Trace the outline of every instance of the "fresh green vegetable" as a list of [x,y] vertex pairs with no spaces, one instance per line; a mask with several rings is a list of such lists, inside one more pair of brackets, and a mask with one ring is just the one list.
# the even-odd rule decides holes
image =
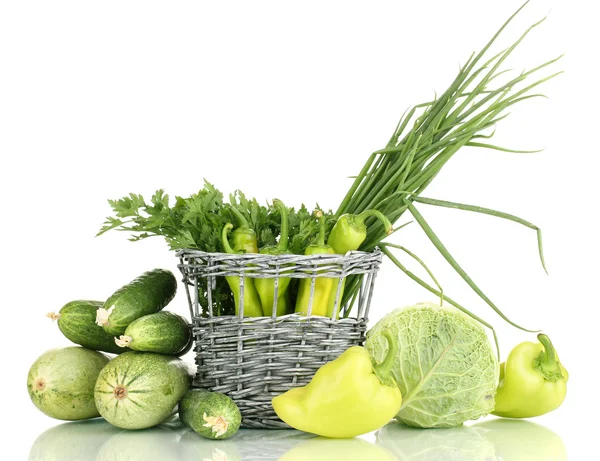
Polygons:
[[[274,245],[279,234],[280,219],[254,198],[248,199],[240,190],[229,196],[229,204],[225,203],[222,193],[211,184],[205,181],[204,188],[187,198],[175,197],[175,204],[171,206],[169,196],[161,189],[154,194],[148,204],[140,194],[132,194],[117,200],[108,200],[115,216],[107,218],[98,235],[113,229],[132,233],[131,241],[137,241],[154,236],[163,236],[172,250],[192,248],[208,252],[222,252],[221,231],[224,225],[239,220],[239,215],[235,210],[242,214],[248,222],[250,228],[254,230],[258,239],[258,247]],[[318,232],[318,225],[314,215],[303,205],[298,209],[288,208],[289,228],[289,251],[294,254],[302,254],[307,246]],[[327,216],[333,214],[328,211]]]
[[175,355],[181,353],[189,344],[191,333],[187,320],[176,314],[165,311],[154,313],[139,318],[133,321],[127,328],[124,334],[114,341],[119,348],[128,347],[134,351],[152,352]]
[[138,352],[133,351],[122,354],[113,360],[100,373],[94,391],[95,402],[99,412],[107,421],[116,426],[125,429],[139,429],[148,428],[159,424],[166,420],[172,413],[180,399],[189,388],[190,378],[190,371],[182,361],[174,357],[148,352]]
[[28,372],[27,386],[30,398],[36,407],[45,414],[53,418],[64,420],[80,420],[97,417],[99,414],[94,403],[94,386],[101,371],[110,360],[101,353],[80,347],[67,347],[60,349],[52,349],[41,355],[33,364]]
[[[510,152],[525,152],[499,147],[483,141],[494,136],[496,123],[507,117],[512,106],[533,98],[544,97],[532,91],[561,72],[555,72],[532,81],[533,77],[555,63],[559,58],[540,64],[512,78],[505,78],[507,71],[502,65],[527,36],[542,20],[529,27],[516,42],[493,56],[490,51],[506,27],[525,6],[526,2],[500,28],[480,52],[472,55],[446,90],[433,100],[415,105],[402,116],[387,145],[371,154],[350,187],[334,215],[335,220],[346,214],[360,214],[366,210],[379,210],[394,225],[408,210],[430,241],[465,282],[502,318],[516,327],[527,330],[508,318],[479,287],[453,257],[417,208],[416,204],[431,205],[476,212],[510,220],[537,231],[540,258],[544,267],[540,228],[514,215],[482,207],[423,197],[422,193],[456,152],[465,146],[493,149]],[[156,191],[149,205],[140,195],[132,194],[119,200],[109,202],[116,216],[108,218],[99,234],[114,229],[132,232],[134,241],[156,235],[162,235],[173,249],[196,248],[206,251],[219,251],[219,233],[225,224],[232,221],[232,211],[223,206],[223,195],[207,182],[204,189],[188,198],[177,197],[173,208],[163,190]],[[389,249],[396,247],[381,241],[386,237],[385,225],[373,219],[367,226],[367,237],[359,248],[367,252],[379,246],[398,268],[420,285],[469,315],[496,333],[490,324],[475,315],[409,270]],[[250,225],[258,236],[259,246],[275,244],[278,223],[269,220],[268,212],[253,199],[248,201],[240,191],[230,197],[230,203],[251,218]],[[303,206],[297,213],[290,213],[290,253],[301,254],[317,232],[317,225]],[[217,315],[230,314],[235,310],[224,280],[215,290]],[[361,287],[360,276],[352,276],[347,281],[340,305],[348,306],[345,315],[349,313]],[[204,284],[199,293],[204,315],[208,310]],[[413,252],[400,248],[421,263]]]
[[182,422],[186,425],[205,438],[222,440],[232,437],[239,429],[241,422],[241,414],[237,406],[233,400],[224,394],[198,389],[194,389],[187,392],[183,397],[179,403],[179,415]]
[[98,418],[89,420],[64,423],[50,428],[37,437],[29,452],[29,461],[78,461],[97,460],[102,461],[97,455],[100,448],[110,437],[122,431],[102,419]]
[[122,335],[130,323],[143,316],[161,311],[174,297],[177,287],[177,281],[172,272],[162,269],[156,269],[146,272],[118,290],[109,297],[102,308],[97,309],[96,323],[104,328],[106,332],[112,335]]
[[493,414],[504,417],[517,418],[525,418],[539,416],[557,409],[565,399],[567,382],[569,377],[568,372],[560,362],[555,349],[547,335],[538,334],[539,343],[524,342],[515,347],[509,355],[507,361],[500,366],[500,382],[496,395],[496,404]]
[[[486,143],[485,139],[493,137],[497,123],[508,116],[514,105],[543,95],[532,92],[536,88],[561,72],[551,73],[531,82],[531,78],[556,62],[558,58],[533,67],[512,78],[505,78],[507,71],[502,65],[529,33],[544,20],[538,22],[526,30],[516,42],[494,55],[490,55],[490,50],[506,27],[523,8],[525,4],[507,20],[480,52],[471,56],[448,88],[433,100],[418,104],[404,114],[386,146],[370,155],[335,213],[336,218],[348,213],[358,214],[369,209],[379,210],[394,224],[408,211],[415,219],[433,245],[463,279],[487,304],[512,325],[522,328],[510,320],[483,292],[452,256],[417,208],[417,204],[440,206],[476,212],[511,220],[537,231],[540,257],[543,265],[541,233],[538,227],[510,214],[481,207],[421,197],[423,192],[450,159],[464,146],[495,149],[501,151],[518,152]],[[360,250],[369,251],[378,246],[408,276],[422,286],[461,310],[466,311],[461,305],[425,282],[396,259],[382,241],[387,235],[380,221],[367,222],[368,237],[361,246]],[[355,277],[353,284],[348,280],[342,305],[354,299],[361,285]],[[492,329],[488,323],[482,323]],[[474,318],[481,320],[467,311]]]
[[[295,308],[295,312],[304,315],[308,315],[310,310],[311,315],[316,316],[330,316],[333,314],[329,310],[329,301],[334,285],[334,279],[326,277],[316,277],[314,280],[314,291],[311,305],[311,286],[313,281],[309,278],[300,279]],[[316,243],[309,245],[305,251],[305,255],[334,254],[335,252],[331,246],[325,244],[325,219],[319,211],[317,215],[320,219],[320,227],[318,239]]]
[[367,227],[364,221],[369,218],[375,218],[381,222],[387,235],[392,234],[392,226],[387,217],[377,210],[366,210],[357,215],[349,214],[344,214],[338,218],[329,235],[327,242],[334,250],[338,254],[345,254],[350,251],[358,250],[367,236]]
[[389,344],[389,349],[385,358],[378,363],[374,363],[365,348],[358,346],[351,347],[336,359],[327,363],[318,370],[308,385],[292,389],[272,399],[273,409],[281,419],[293,428],[323,436],[337,438],[351,438],[378,429],[390,421],[400,410],[402,396],[390,374],[398,352],[398,341],[391,333],[383,333]]
[[251,228],[246,218],[236,207],[232,206],[231,210],[238,220],[240,225],[232,232],[235,252],[246,253],[258,253],[258,245],[256,232]]
[[466,315],[451,307],[441,307],[434,304],[424,303],[390,312],[368,332],[365,346],[377,362],[382,360],[389,355],[388,334],[396,338],[400,346],[392,367],[392,374],[403,396],[402,407],[395,418],[407,425],[426,428],[459,426],[465,421],[488,415],[494,409],[494,396],[498,379],[498,362],[487,337],[481,325]]
[[65,337],[73,342],[89,349],[119,354],[127,350],[116,345],[113,336],[105,332],[104,329],[96,324],[96,318],[97,310],[103,307],[104,303],[100,301],[76,300],[68,303],[62,307],[58,314],[53,312],[46,315],[53,320],[57,320],[58,327]]
[[[259,317],[263,315],[260,299],[254,283],[253,279],[246,277],[243,284],[243,315],[249,317]],[[234,296],[235,308],[235,315],[239,315],[240,311],[240,301],[241,281],[239,276],[227,276],[225,278]],[[222,233],[223,245],[226,253],[235,254],[241,251],[230,247],[227,236],[229,230],[233,228],[233,224],[229,223],[224,226]]]
[[[234,209],[243,215],[256,234],[259,248],[276,245],[276,239],[280,232],[281,219],[278,211],[260,205],[256,199],[248,199],[240,190],[229,196],[229,204],[224,202],[223,194],[210,183],[206,182],[204,188],[187,198],[176,197],[174,206],[169,203],[169,196],[162,190],[157,190],[148,204],[141,195],[131,194],[118,200],[108,200],[115,216],[108,217],[98,236],[112,229],[133,233],[130,240],[136,241],[153,236],[163,236],[172,250],[190,248],[210,252],[225,252],[222,243],[222,229],[228,223],[240,220]],[[318,224],[316,219],[303,204],[299,209],[288,208],[289,236],[289,252],[293,254],[303,254],[308,245],[318,233]],[[213,313],[217,315],[233,315],[235,311],[234,298],[227,282],[223,277],[217,277],[212,291]],[[200,279],[198,293],[203,316],[208,316],[207,279]],[[330,211],[324,214],[329,218],[333,212]]]
[[[276,315],[279,316],[287,314],[291,308],[290,303],[290,298],[288,290],[291,278],[287,277],[281,277],[277,279],[278,281],[278,291],[277,300],[275,300],[275,279],[258,278],[254,279],[254,283],[258,292],[261,301],[263,316],[271,316],[276,302]],[[288,254],[288,242],[289,238],[288,227],[288,217],[287,208],[282,201],[275,199],[272,204],[279,210],[281,218],[281,230],[279,243],[276,245],[268,245],[260,249],[261,254],[279,255]]]
[[[392,233],[392,226],[388,219],[380,212],[376,210],[367,210],[358,215],[346,214],[339,217],[335,223],[329,235],[327,242],[334,250],[336,253],[344,255],[348,252],[358,250],[367,236],[367,228],[364,221],[369,218],[375,218],[379,220],[383,223],[385,230],[388,235]],[[341,305],[342,305],[343,295],[345,289],[346,279],[344,279],[339,290],[334,286],[330,295],[329,306],[328,311],[333,313],[334,308],[336,311],[336,318],[338,318]],[[359,281],[362,276],[353,276],[351,280]]]

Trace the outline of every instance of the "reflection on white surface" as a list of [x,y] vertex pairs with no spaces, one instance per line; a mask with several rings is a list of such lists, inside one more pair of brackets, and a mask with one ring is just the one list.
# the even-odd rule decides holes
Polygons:
[[523,420],[496,419],[463,427],[447,429],[421,429],[411,428],[395,422],[389,424],[376,433],[377,443],[391,450],[399,460],[424,461],[567,461],[566,448],[558,435],[542,425]]
[[386,461],[567,461],[567,456],[564,444],[558,435],[541,425],[527,421],[497,419],[454,429],[415,429],[393,422],[376,432],[377,445],[361,439],[328,439],[293,430],[241,430],[229,440],[208,440],[186,428],[176,418],[152,429],[133,431],[125,431],[112,426],[102,419],[60,424],[41,434],[31,447],[29,461],[188,461]]
[[30,461],[188,461],[277,461],[396,461],[395,457],[386,449],[360,439],[339,440],[322,438],[295,430],[256,430],[242,429],[232,438],[225,440],[206,440],[184,425],[177,418],[151,429],[132,431],[118,429],[101,419],[85,422],[60,424],[40,435],[31,449]]
[[179,460],[177,445],[179,438],[177,431],[170,427],[161,425],[149,429],[130,431],[125,430],[107,440],[100,449],[95,460],[98,461],[148,461],[152,460],[163,461],[175,461]]
[[494,444],[477,431],[470,427],[464,427],[444,429],[425,429],[411,428],[393,421],[376,433],[377,443],[387,448],[395,454],[399,460],[423,461],[499,461],[495,455]]
[[272,430],[242,429],[231,438],[226,440],[211,440],[202,437],[190,430],[183,434],[179,442],[180,460],[215,461],[242,461],[259,460],[264,461],[279,460],[284,453],[303,441],[315,437],[313,435],[293,430]]
[[358,438],[348,439],[332,439],[317,437],[299,444],[298,446],[286,452],[278,461],[396,461],[395,456],[387,449]]
[[499,460],[506,461],[564,461],[568,459],[566,448],[560,436],[549,429],[539,424],[524,420],[494,419],[473,426],[495,444],[496,455]]
[[55,461],[78,460],[84,461],[95,460],[98,452],[105,442],[122,431],[100,418],[81,422],[71,422],[60,424],[49,429],[38,436],[30,450],[29,461]]

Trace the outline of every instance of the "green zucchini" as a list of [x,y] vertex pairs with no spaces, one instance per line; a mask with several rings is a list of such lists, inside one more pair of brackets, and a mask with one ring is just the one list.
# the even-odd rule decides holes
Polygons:
[[97,309],[102,307],[104,303],[100,301],[80,300],[76,300],[68,303],[62,307],[58,314],[54,313],[47,314],[51,319],[56,320],[60,330],[66,338],[75,343],[89,349],[119,354],[128,350],[118,346],[115,343],[114,337],[106,332],[104,329],[96,324],[96,317]]
[[129,325],[122,336],[116,340],[116,344],[121,347],[128,347],[134,351],[152,352],[175,355],[183,351],[189,343],[191,334],[190,328],[186,319],[176,314],[165,311],[152,314],[146,315],[135,320]]
[[53,418],[64,420],[82,420],[99,416],[94,399],[94,390],[97,379],[102,370],[109,362],[109,358],[99,352],[76,346],[50,350],[41,355],[33,364],[28,372],[27,385],[30,398],[36,407],[45,414]]
[[143,429],[163,423],[174,411],[180,398],[188,391],[191,378],[191,371],[184,362],[177,358],[156,353],[131,351],[121,354],[104,367],[97,379],[94,391],[95,404],[99,412],[109,423],[124,429]]
[[241,414],[237,406],[233,400],[224,394],[213,392],[209,392],[202,389],[193,389],[185,394],[179,403],[179,408],[178,408],[180,419],[183,423],[205,438],[222,440],[233,436],[239,429],[241,422]]
[[122,335],[130,323],[143,316],[161,311],[174,297],[177,289],[177,281],[172,272],[162,269],[154,269],[143,274],[118,290],[108,298],[103,307],[97,310],[96,323],[104,328],[106,332],[112,335]]

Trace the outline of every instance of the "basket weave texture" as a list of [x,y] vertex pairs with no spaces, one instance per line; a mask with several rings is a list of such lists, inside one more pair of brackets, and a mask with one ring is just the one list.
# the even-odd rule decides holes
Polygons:
[[[177,254],[180,259],[179,268],[182,272],[193,323],[197,370],[193,385],[197,387],[227,394],[237,403],[242,415],[242,426],[254,428],[289,428],[276,415],[271,404],[272,398],[292,388],[306,385],[321,366],[337,357],[349,347],[363,344],[367,327],[368,313],[375,280],[382,258],[379,249],[370,253],[351,252],[346,255],[320,255],[310,256],[207,253],[195,250],[181,250]],[[291,314],[280,316],[264,317],[243,317],[243,305],[239,310],[239,315],[217,316],[211,292],[217,277],[240,276],[240,299],[243,299],[244,280],[248,278],[271,278],[286,277],[311,279],[311,300],[314,293],[315,280],[320,277],[335,278],[337,287],[336,304],[341,298],[343,280],[352,275],[361,275],[359,294],[353,309],[355,316],[344,318],[345,311],[352,306],[342,306],[340,319],[311,315],[312,300],[307,315]],[[199,298],[208,299],[208,309],[201,309]],[[207,287],[207,292],[199,295],[202,286]]]

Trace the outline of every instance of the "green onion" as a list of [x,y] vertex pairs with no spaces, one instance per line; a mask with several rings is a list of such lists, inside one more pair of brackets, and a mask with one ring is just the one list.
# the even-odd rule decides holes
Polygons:
[[[545,18],[529,27],[511,46],[488,58],[489,50],[507,26],[525,6],[527,1],[508,19],[479,53],[471,56],[446,91],[432,101],[419,104],[404,113],[386,146],[370,155],[336,212],[336,218],[347,212],[356,214],[368,209],[378,209],[394,224],[408,211],[444,258],[463,279],[495,312],[512,325],[526,331],[531,331],[510,320],[483,292],[449,252],[414,204],[439,206],[481,213],[510,220],[537,231],[540,260],[545,270],[540,229],[533,224],[510,214],[483,207],[421,197],[422,193],[454,154],[464,146],[468,146],[520,153],[534,152],[504,148],[480,140],[492,138],[497,123],[508,116],[510,107],[523,101],[545,96],[532,91],[539,86],[562,72],[543,73],[561,57],[556,58],[536,66],[515,77],[499,83],[508,71],[501,68],[503,63],[532,30],[542,23]],[[381,242],[387,237],[378,220],[368,220],[368,236],[360,250],[369,251],[379,246],[398,268],[422,286],[489,327],[491,326],[428,284],[406,269],[389,249],[399,247]],[[360,283],[349,278],[343,302],[349,302],[354,299]],[[415,254],[409,252],[420,264],[425,265]]]

